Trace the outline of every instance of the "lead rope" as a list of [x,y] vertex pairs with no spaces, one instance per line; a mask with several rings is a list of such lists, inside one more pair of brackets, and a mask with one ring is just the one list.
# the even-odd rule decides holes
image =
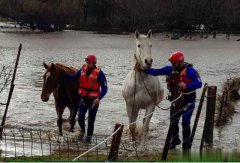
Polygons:
[[69,97],[72,105],[74,109],[75,109],[72,97],[70,93],[68,85],[65,78],[64,77],[64,81],[67,91]]
[[[154,103],[154,105],[163,110],[169,110],[170,108],[165,109],[161,107],[157,104],[155,103],[153,98],[150,93],[150,92],[147,88],[143,78],[141,74],[141,72],[139,72],[140,74],[140,76],[143,82],[144,86],[148,93],[150,97]],[[136,60],[136,64],[140,64],[139,63],[137,59],[136,54],[134,54],[134,56]],[[135,85],[136,83],[136,74],[135,76]],[[180,96],[176,99],[178,99],[182,96]],[[182,95],[181,93],[180,95]]]
[[[152,100],[154,103],[154,100],[150,93],[150,92],[146,85],[142,76],[141,72],[140,71],[140,75],[143,82],[144,86]],[[163,110],[169,110],[170,108],[165,109],[161,107],[157,104],[155,103],[154,105]],[[182,95],[181,93],[180,95],[176,100],[175,98],[174,102],[178,100]]]
[[[196,90],[186,93],[181,92],[180,94],[177,98],[170,102],[173,103],[175,102],[182,97],[184,95],[192,94],[193,93],[197,91]],[[144,86],[152,100],[154,103],[154,100],[150,93],[150,92],[147,87],[141,74],[141,72],[139,72],[144,85]],[[163,110],[169,110],[170,108],[165,109],[161,107],[157,104],[155,103],[154,105]],[[136,54],[134,54],[134,56],[136,60],[136,64],[138,64],[139,63],[137,59]]]
[[[67,82],[65,77],[65,73],[63,73],[63,80],[67,90],[67,93],[70,99],[72,106],[74,110],[73,110],[75,113],[76,109],[77,108],[75,108],[73,100],[71,95],[70,92]],[[71,113],[70,116],[72,116]]]

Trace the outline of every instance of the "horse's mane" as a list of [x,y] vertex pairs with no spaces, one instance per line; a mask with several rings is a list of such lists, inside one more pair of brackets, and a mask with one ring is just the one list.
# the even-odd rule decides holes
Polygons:
[[[55,63],[54,65],[57,71],[57,73],[62,74],[63,74],[63,73],[63,71],[65,71],[64,73],[65,73],[69,74],[73,74],[77,72],[78,71],[77,69],[73,67],[69,67],[64,65],[60,63]],[[69,80],[65,80],[63,81],[69,84],[69,89],[72,91],[70,91],[71,93],[76,92],[78,93],[78,90],[79,80],[75,80],[72,82],[69,81]]]
[[60,71],[64,70],[65,72],[70,73],[71,73],[71,74],[76,72],[78,70],[76,68],[72,67],[65,66],[65,65],[60,63],[56,63],[54,64],[57,70]]

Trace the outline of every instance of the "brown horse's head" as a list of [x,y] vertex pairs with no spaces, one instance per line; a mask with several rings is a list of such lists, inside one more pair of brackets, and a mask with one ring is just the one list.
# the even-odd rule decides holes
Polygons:
[[44,68],[45,66],[46,71],[43,77],[44,81],[42,89],[42,92],[41,97],[42,101],[48,101],[49,99],[50,94],[57,88],[58,84],[58,78],[59,74],[57,73],[59,73],[56,66],[52,63],[51,65],[47,65],[46,63],[43,63]]

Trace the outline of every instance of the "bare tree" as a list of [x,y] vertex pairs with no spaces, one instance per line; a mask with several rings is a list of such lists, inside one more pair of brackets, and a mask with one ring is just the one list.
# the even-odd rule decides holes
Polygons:
[[130,29],[139,28],[145,29],[146,28],[173,30],[185,31],[194,30],[203,25],[205,28],[205,32],[210,32],[214,30],[234,30],[239,32],[240,24],[240,0],[30,0],[0,0],[0,16],[10,18],[24,24],[30,25],[33,28],[47,28],[54,25],[54,29],[67,24],[90,27],[101,27],[105,29],[109,27],[118,28],[126,28]]
[[[0,95],[5,88],[6,90],[6,87],[10,84],[11,80],[12,70],[11,68],[7,68],[6,66],[2,66],[1,70],[0,71]],[[4,105],[4,104],[0,102],[0,105]]]

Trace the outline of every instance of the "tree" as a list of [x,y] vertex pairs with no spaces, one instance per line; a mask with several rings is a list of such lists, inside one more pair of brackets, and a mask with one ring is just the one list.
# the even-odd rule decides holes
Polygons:
[[11,76],[12,69],[10,69],[3,65],[0,71],[0,95],[4,89],[10,84]]

